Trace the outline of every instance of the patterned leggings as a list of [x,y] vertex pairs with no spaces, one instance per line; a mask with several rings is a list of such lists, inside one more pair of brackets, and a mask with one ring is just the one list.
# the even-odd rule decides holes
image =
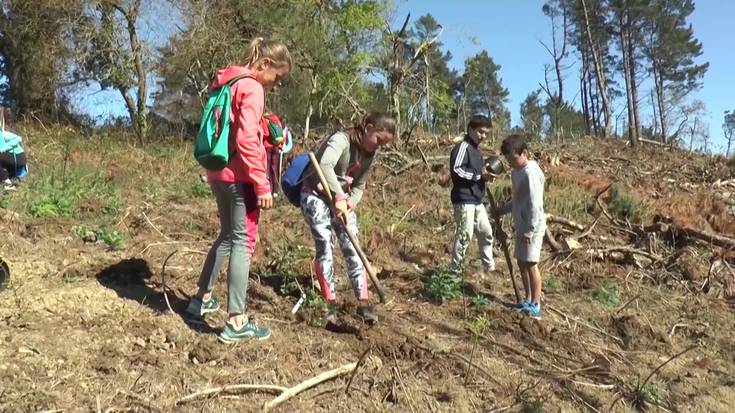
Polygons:
[[[316,271],[324,297],[328,301],[336,300],[333,253],[332,232],[333,226],[347,267],[348,274],[357,300],[368,300],[368,292],[366,275],[363,265],[346,232],[343,224],[338,222],[331,212],[328,203],[311,191],[303,191],[301,195],[301,208],[314,239],[316,251]],[[348,226],[354,235],[358,236],[357,218],[355,212],[350,212],[348,220]]]

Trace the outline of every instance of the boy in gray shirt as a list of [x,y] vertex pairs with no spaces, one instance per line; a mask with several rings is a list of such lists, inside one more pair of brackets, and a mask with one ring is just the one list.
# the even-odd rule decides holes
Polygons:
[[529,150],[525,141],[520,135],[511,135],[501,143],[501,152],[511,166],[512,200],[498,209],[496,213],[502,215],[511,212],[515,230],[515,254],[520,270],[526,296],[525,301],[517,304],[516,308],[520,311],[525,312],[535,319],[541,319],[541,311],[540,302],[542,287],[541,273],[538,266],[544,234],[546,229],[545,215],[543,205],[543,197],[545,177],[537,163],[529,158]]

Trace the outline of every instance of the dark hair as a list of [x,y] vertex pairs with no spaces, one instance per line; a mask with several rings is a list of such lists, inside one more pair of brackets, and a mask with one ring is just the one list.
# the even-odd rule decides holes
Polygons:
[[472,130],[484,127],[487,128],[491,128],[492,124],[491,120],[487,117],[483,115],[473,115],[470,119],[467,125],[467,132],[469,133],[470,130]]
[[525,139],[521,135],[513,134],[504,139],[501,145],[501,153],[504,155],[518,155],[522,154],[524,150],[528,150],[529,149]]

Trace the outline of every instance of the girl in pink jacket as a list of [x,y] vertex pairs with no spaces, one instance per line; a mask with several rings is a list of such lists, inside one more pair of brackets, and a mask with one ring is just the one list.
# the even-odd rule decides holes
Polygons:
[[270,183],[267,176],[266,156],[260,122],[263,114],[265,89],[271,89],[290,73],[292,64],[290,54],[284,45],[276,41],[257,38],[251,42],[244,66],[229,66],[217,72],[209,90],[217,89],[236,77],[246,75],[231,86],[232,97],[231,124],[229,143],[232,156],[227,167],[218,171],[208,171],[208,180],[217,203],[221,229],[206,258],[198,283],[198,291],[190,302],[185,312],[199,317],[219,309],[219,300],[211,294],[225,257],[229,256],[228,277],[228,319],[218,339],[223,342],[231,343],[254,338],[260,340],[268,339],[271,333],[269,329],[255,324],[253,319],[245,317],[245,306],[250,260],[254,248],[260,209],[269,209],[273,203]]

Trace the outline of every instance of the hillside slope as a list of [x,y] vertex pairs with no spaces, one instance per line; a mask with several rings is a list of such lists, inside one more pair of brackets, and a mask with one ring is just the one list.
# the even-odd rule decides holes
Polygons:
[[[475,273],[480,267],[473,261],[460,288],[447,281],[441,265],[447,263],[453,229],[444,162],[450,143],[418,140],[428,160],[405,169],[422,156],[385,153],[360,208],[361,238],[391,298],[379,308],[382,323],[374,327],[362,326],[354,315],[356,305],[341,271],[338,276],[344,328],[328,332],[319,324],[323,306],[309,272],[313,245],[299,211],[284,202],[264,213],[248,294],[250,310],[275,333],[267,342],[224,346],[214,338],[226,314],[209,314],[204,323],[189,322],[180,316],[194,287],[206,249],[218,230],[215,206],[185,143],[162,143],[140,150],[111,135],[82,139],[72,129],[25,129],[33,173],[16,192],[0,195],[0,255],[12,265],[12,282],[0,295],[0,411],[257,411],[276,395],[265,391],[218,392],[178,401],[187,395],[210,388],[238,384],[267,384],[287,387],[367,355],[357,372],[326,382],[285,402],[279,411],[455,412],[494,411],[630,411],[633,407],[679,411],[726,412],[735,410],[735,349],[732,251],[694,237],[687,229],[731,239],[735,237],[733,167],[722,161],[659,148],[643,148],[634,154],[620,142],[588,139],[562,145],[543,145],[533,148],[547,176],[546,203],[552,234],[563,247],[555,253],[546,245],[541,266],[545,279],[544,318],[539,323],[508,309],[514,298],[505,262],[498,256],[498,270],[483,281]],[[293,316],[291,312],[301,286],[310,300]],[[426,285],[439,294],[461,293],[457,299],[428,298]],[[165,281],[173,313],[169,312],[163,293],[162,267],[166,258]],[[509,194],[507,178],[493,188],[498,197]],[[215,294],[227,294],[222,276]]]

